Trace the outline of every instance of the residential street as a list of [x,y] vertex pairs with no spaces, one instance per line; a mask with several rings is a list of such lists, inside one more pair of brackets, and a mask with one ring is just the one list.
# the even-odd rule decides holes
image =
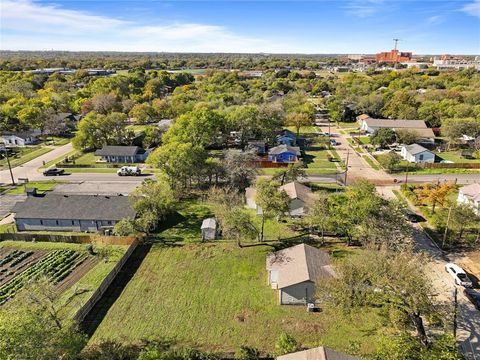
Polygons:
[[[58,147],[51,151],[32,160],[27,162],[24,164],[14,168],[12,170],[15,181],[19,178],[27,178],[31,181],[36,180],[43,180],[43,175],[37,169],[46,163],[64,155],[65,155],[73,150],[73,147],[71,143]],[[0,184],[7,184],[11,183],[11,178],[10,173],[8,169],[0,171]]]

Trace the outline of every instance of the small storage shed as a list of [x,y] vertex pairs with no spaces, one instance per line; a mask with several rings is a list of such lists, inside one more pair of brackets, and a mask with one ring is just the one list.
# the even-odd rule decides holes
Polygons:
[[216,239],[217,231],[217,224],[215,219],[213,218],[208,218],[204,220],[203,221],[201,226],[202,240],[212,240]]

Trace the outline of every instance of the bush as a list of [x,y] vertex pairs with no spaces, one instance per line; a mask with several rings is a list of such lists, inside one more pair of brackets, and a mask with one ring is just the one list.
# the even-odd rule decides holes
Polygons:
[[282,355],[294,352],[298,350],[299,346],[297,342],[293,337],[286,333],[282,333],[276,342],[275,346],[278,355]]
[[235,357],[236,359],[241,360],[255,360],[260,359],[260,354],[258,350],[258,349],[251,347],[245,346],[241,346],[241,348],[236,352]]

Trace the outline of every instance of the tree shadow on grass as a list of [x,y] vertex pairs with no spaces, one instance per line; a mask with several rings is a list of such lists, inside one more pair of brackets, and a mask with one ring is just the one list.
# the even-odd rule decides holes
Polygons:
[[[133,252],[113,281],[108,287],[104,294],[92,309],[80,325],[80,327],[88,336],[92,336],[100,324],[111,307],[119,297],[126,287],[129,282],[133,277],[147,255],[150,251],[152,244],[140,244]],[[136,309],[132,309],[133,312]]]

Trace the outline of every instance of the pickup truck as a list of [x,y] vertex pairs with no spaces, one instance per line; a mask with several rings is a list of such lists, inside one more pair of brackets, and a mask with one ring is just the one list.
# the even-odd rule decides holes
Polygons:
[[117,173],[120,176],[137,176],[141,175],[141,170],[139,167],[135,166],[124,166],[118,170]]
[[59,176],[63,174],[64,174],[65,170],[64,169],[54,168],[50,168],[46,170],[43,173],[44,176]]

